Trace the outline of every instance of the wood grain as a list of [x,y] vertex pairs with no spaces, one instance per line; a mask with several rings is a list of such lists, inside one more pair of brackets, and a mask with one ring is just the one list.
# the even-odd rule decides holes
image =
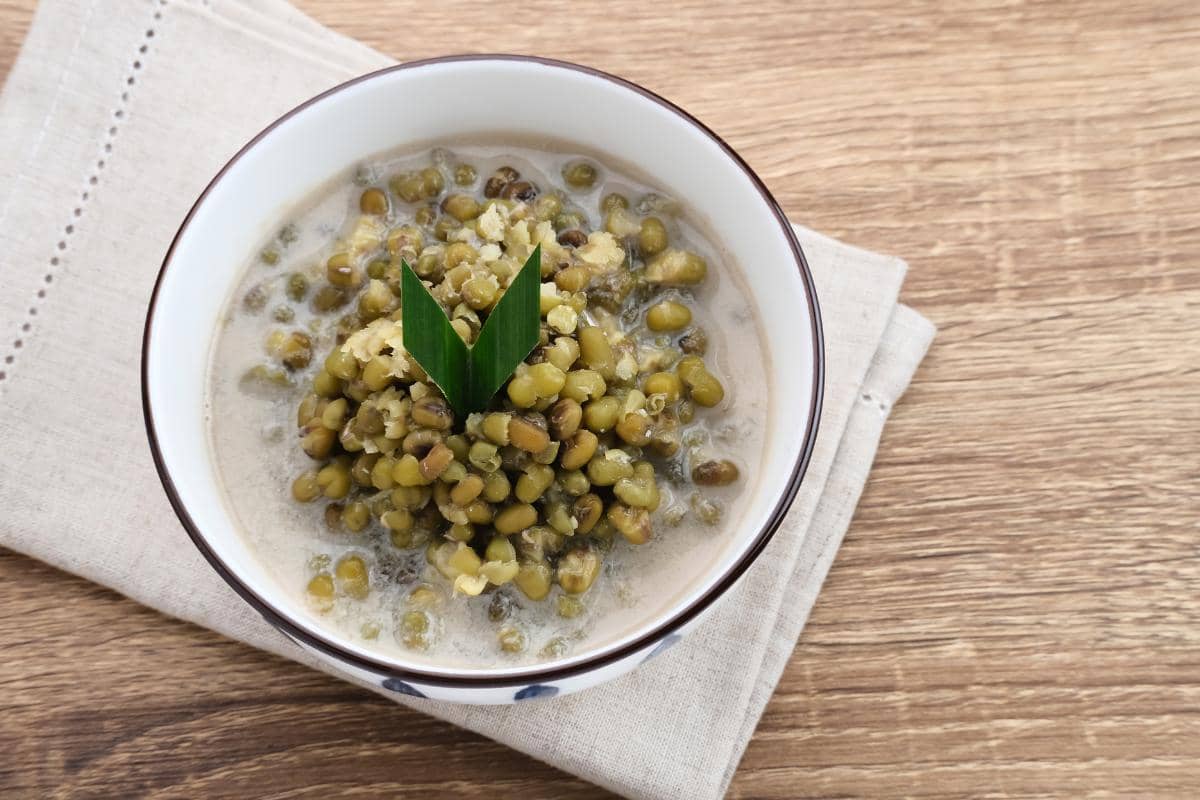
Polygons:
[[[1194,796],[1200,789],[1200,130],[1200,7],[1194,3],[1116,2],[1069,3],[968,0],[953,4],[761,0],[749,6],[539,0],[449,12],[444,4],[303,0],[299,5],[323,22],[404,59],[461,50],[534,52],[589,63],[636,80],[686,106],[722,134],[755,166],[794,219],[863,246],[903,255],[912,264],[903,297],[941,325],[940,339],[887,429],[871,482],[809,625],[730,790],[731,797]],[[0,793],[7,797],[604,797],[604,792],[482,739],[153,612],[16,555],[0,553],[0,754]],[[12,64],[34,0],[0,0],[0,70]]]

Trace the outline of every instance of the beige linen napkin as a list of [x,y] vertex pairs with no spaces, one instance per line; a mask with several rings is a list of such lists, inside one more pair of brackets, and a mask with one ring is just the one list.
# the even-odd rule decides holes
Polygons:
[[[187,209],[212,175],[242,143],[292,105],[351,76],[390,63],[386,57],[320,27],[281,0],[184,0],[114,3],[110,0],[44,0],[0,99],[0,248],[5,289],[0,302],[0,438],[4,445],[0,468],[0,544],[104,584],[146,605],[310,665],[311,659],[266,624],[215,575],[189,542],[162,494],[147,449],[140,410],[138,361],[145,308],[162,255]],[[714,798],[723,794],[804,625],[865,483],[884,422],[932,340],[933,328],[923,317],[895,301],[906,267],[898,259],[866,252],[798,227],[817,285],[825,323],[828,373],[821,430],[807,477],[781,530],[749,573],[693,634],[666,654],[621,680],[577,695],[513,707],[465,707],[394,697],[397,701],[469,728],[630,798]],[[54,486],[72,485],[72,504],[59,503]]]

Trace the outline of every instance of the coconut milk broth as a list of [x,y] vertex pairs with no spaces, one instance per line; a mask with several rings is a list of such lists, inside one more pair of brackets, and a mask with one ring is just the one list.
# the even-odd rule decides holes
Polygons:
[[[650,543],[634,547],[617,537],[595,584],[582,598],[585,612],[570,620],[557,615],[558,586],[543,601],[531,601],[510,584],[473,597],[452,594],[450,583],[427,564],[423,546],[407,552],[394,548],[376,519],[360,534],[329,530],[324,523],[325,502],[297,503],[290,494],[291,480],[314,463],[299,449],[295,410],[334,341],[334,322],[344,311],[319,316],[306,302],[289,303],[284,291],[288,275],[303,271],[316,286],[335,240],[352,228],[359,215],[358,198],[364,185],[384,185],[388,175],[430,164],[430,150],[382,157],[332,181],[289,218],[290,244],[269,244],[281,254],[273,266],[254,254],[229,304],[212,350],[208,398],[209,436],[225,498],[251,546],[282,588],[303,607],[307,580],[348,553],[359,553],[371,567],[371,592],[364,601],[341,597],[327,613],[306,612],[317,624],[376,652],[434,666],[477,668],[535,663],[599,648],[655,617],[704,576],[726,548],[752,490],[766,433],[768,357],[741,276],[735,273],[731,259],[702,236],[696,224],[682,216],[667,222],[673,241],[706,257],[710,267],[706,282],[692,290],[694,321],[709,334],[708,361],[726,388],[725,401],[716,409],[697,409],[703,455],[731,459],[740,466],[742,478],[730,487],[700,487],[726,507],[721,523],[708,527],[690,513],[672,528],[662,521],[672,505],[686,505],[694,488],[689,482],[677,488],[659,472],[663,497]],[[543,188],[562,187],[560,168],[580,153],[506,145],[465,145],[456,146],[448,167],[460,161],[474,164],[482,182],[499,166],[510,165]],[[268,361],[264,343],[270,330],[298,328],[311,332],[314,354],[312,365],[293,374],[294,387],[249,387],[241,376]],[[421,582],[441,593],[434,644],[426,652],[407,648],[394,636],[407,592]],[[602,223],[599,198],[617,190],[634,202],[655,188],[613,169],[613,160],[600,157],[601,177],[590,192],[569,194],[597,227]],[[496,634],[503,626],[517,626],[526,634],[526,651],[515,655],[500,651]],[[265,308],[253,314],[243,310],[243,296],[257,286],[269,295]],[[508,619],[498,622],[488,617],[497,593],[510,600]],[[289,305],[296,317],[286,325],[271,318],[275,308]]]

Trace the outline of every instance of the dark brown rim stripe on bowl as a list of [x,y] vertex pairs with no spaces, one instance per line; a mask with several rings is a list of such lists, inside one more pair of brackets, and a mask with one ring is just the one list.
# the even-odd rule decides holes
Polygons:
[[[342,662],[385,678],[390,677],[449,688],[461,687],[496,688],[559,680],[603,667],[637,653],[696,617],[727,591],[756,559],[782,522],[806,472],[816,438],[823,397],[825,367],[822,324],[811,272],[790,224],[769,190],[740,156],[712,130],[683,109],[639,85],[596,69],[543,57],[502,54],[476,54],[439,57],[400,64],[354,78],[313,97],[281,116],[242,147],[216,174],[187,213],[164,258],[150,301],[143,336],[141,373],[144,420],[155,466],[171,505],[195,545],[223,579],[271,624],[297,641]],[[534,63],[598,77],[628,89],[672,111],[708,136],[738,165],[771,208],[790,245],[805,287],[812,321],[813,357],[813,394],[804,441],[785,490],[750,547],[704,596],[623,647],[564,667],[530,669],[502,676],[448,674],[434,670],[402,669],[385,662],[359,656],[322,637],[314,635],[250,590],[210,547],[186,509],[165,466],[158,441],[148,388],[148,352],[160,288],[179,240],[209,193],[234,164],[273,130],[304,109],[344,89],[386,73],[454,62],[497,60]]]

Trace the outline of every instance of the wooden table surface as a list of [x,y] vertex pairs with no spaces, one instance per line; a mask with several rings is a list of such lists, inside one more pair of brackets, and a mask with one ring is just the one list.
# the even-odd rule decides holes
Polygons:
[[[681,103],[725,136],[761,174],[793,219],[859,245],[902,255],[912,264],[903,298],[941,326],[934,348],[890,423],[859,511],[806,630],[733,783],[731,797],[1196,796],[1200,787],[1200,11],[1195,2],[857,2],[762,0],[736,10],[704,4],[541,0],[492,6],[304,0],[299,4],[321,21],[404,59],[457,51],[521,51],[581,61],[627,76]],[[521,755],[326,677],[150,612],[114,594],[7,552],[0,554],[0,796],[9,797],[604,797],[606,793]],[[0,75],[8,71],[32,13],[34,0],[0,0]]]

